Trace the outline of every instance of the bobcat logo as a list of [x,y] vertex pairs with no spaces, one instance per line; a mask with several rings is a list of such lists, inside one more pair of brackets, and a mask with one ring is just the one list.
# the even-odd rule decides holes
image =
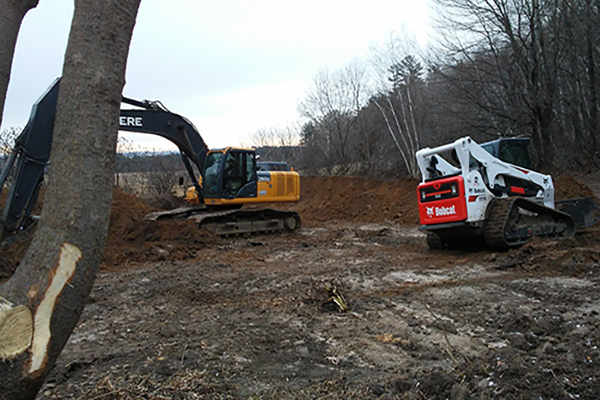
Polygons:
[[434,213],[434,207],[426,207],[426,213],[429,218],[433,217]]
[[431,206],[433,207],[426,207],[426,214],[428,218],[441,217],[451,216],[452,215],[457,215],[456,210],[454,205],[447,207],[442,206],[440,207]]

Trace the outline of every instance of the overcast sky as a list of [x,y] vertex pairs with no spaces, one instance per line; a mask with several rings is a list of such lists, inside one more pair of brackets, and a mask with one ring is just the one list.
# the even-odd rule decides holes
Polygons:
[[[427,0],[237,0],[202,1],[198,0],[142,0],[130,49],[124,95],[136,99],[160,100],[168,109],[191,119],[210,148],[215,148],[249,143],[249,136],[261,128],[286,127],[298,120],[297,103],[303,99],[318,72],[325,69],[332,71],[340,69],[356,58],[366,58],[369,47],[385,42],[391,34],[405,30],[413,33],[422,44],[427,40],[430,13]],[[20,30],[1,129],[25,126],[33,104],[56,77],[60,76],[73,10],[72,0],[41,0],[39,6],[28,13]],[[152,135],[124,134],[127,138],[146,148],[170,148],[170,142]]]

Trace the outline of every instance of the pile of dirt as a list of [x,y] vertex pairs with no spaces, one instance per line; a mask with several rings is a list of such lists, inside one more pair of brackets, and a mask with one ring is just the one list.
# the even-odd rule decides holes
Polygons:
[[497,269],[506,270],[525,271],[529,273],[552,275],[563,275],[579,277],[596,273],[600,265],[600,252],[596,246],[600,241],[600,228],[591,228],[571,238],[559,240],[545,239],[536,237],[524,246],[512,249],[504,253],[493,254],[488,260],[497,264]]
[[[212,235],[199,230],[197,224],[192,221],[175,220],[169,221],[144,221],[144,215],[156,210],[134,196],[126,193],[119,188],[115,188],[113,192],[113,200],[110,219],[110,225],[105,248],[103,254],[104,259],[101,268],[109,269],[117,265],[126,265],[132,262],[156,261],[168,259],[173,260],[181,260],[196,256],[196,251],[208,244],[216,240]],[[0,280],[10,277],[16,269],[24,256],[31,242],[32,235],[28,235],[25,240],[7,244],[0,250]],[[43,200],[39,200],[37,208],[41,210]]]
[[[385,181],[352,177],[301,177],[301,198],[299,203],[287,206],[288,209],[293,209],[299,212],[303,220],[311,226],[327,221],[374,222],[393,221],[401,225],[417,225],[419,222],[417,193],[416,189],[419,183],[417,180],[408,178],[389,182]],[[570,175],[561,175],[554,182],[556,200],[561,200],[584,197],[589,197],[600,203],[590,188]]]
[[596,202],[600,201],[595,195],[592,189],[570,175],[564,174],[554,180],[555,192],[555,200],[559,201],[564,200],[585,197],[593,198]]
[[201,231],[198,227],[197,223],[191,220],[177,220],[155,221],[132,220],[131,223],[125,225],[122,230],[113,230],[113,235],[109,235],[103,254],[102,269],[110,269],[115,266],[136,262],[171,260],[181,260],[195,257],[198,250],[217,240],[212,234]]
[[[273,207],[290,209],[299,212],[305,226],[318,226],[331,221],[360,222],[377,222],[392,221],[400,225],[418,225],[419,219],[416,192],[418,181],[414,179],[402,179],[394,181],[385,181],[352,177],[301,177],[301,200],[297,203],[280,204]],[[116,188],[113,195],[113,204],[111,212],[111,223],[104,253],[104,268],[135,262],[163,260],[181,260],[194,257],[196,253],[208,244],[218,241],[212,234],[201,231],[193,221],[144,221],[144,216],[155,210],[139,199]],[[558,178],[555,183],[557,199],[584,197],[594,197],[591,189],[571,176],[563,175]]]
[[125,239],[129,234],[129,229],[132,223],[143,220],[144,216],[156,210],[136,197],[125,192],[119,188],[114,188],[110,219],[110,225],[108,239],[116,243]]
[[[328,221],[371,222],[394,221],[400,224],[418,224],[418,211],[416,197],[417,180],[405,179],[392,182],[344,177],[303,177],[301,183],[301,202],[279,206],[298,211],[307,226],[316,226]],[[180,260],[194,257],[200,249],[217,240],[213,235],[199,230],[194,221],[144,221],[144,216],[154,210],[141,200],[116,188],[114,192],[109,231],[104,254],[103,268],[109,268],[126,263],[162,260]]]
[[103,254],[104,259],[103,267],[108,268],[117,265],[134,261],[138,262],[164,260],[164,259],[179,260],[194,257],[197,250],[207,244],[216,240],[212,235],[201,231],[195,222],[190,220],[145,221],[144,216],[155,210],[134,196],[124,192],[118,188],[114,188],[113,201],[111,212],[110,225],[106,244]]
[[418,223],[418,207],[416,193],[417,181],[413,179],[403,179],[389,182],[385,181],[352,177],[301,177],[301,198],[299,202],[290,207],[299,212],[304,222],[308,222],[309,226],[328,221],[373,222],[393,221],[403,225],[406,224],[413,225]]

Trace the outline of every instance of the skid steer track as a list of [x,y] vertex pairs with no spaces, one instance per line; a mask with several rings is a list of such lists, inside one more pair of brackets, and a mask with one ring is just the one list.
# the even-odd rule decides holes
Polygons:
[[484,228],[484,237],[487,244],[494,249],[507,249],[525,244],[534,236],[550,238],[564,238],[573,236],[576,230],[574,221],[571,215],[539,204],[523,198],[513,197],[512,198],[494,199],[490,205]]

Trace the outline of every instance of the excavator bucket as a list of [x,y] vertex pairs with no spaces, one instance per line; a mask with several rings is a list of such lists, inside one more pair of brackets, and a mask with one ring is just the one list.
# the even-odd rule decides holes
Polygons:
[[571,215],[575,221],[577,230],[587,229],[600,222],[600,205],[589,197],[579,198],[560,201],[556,201],[556,209]]

